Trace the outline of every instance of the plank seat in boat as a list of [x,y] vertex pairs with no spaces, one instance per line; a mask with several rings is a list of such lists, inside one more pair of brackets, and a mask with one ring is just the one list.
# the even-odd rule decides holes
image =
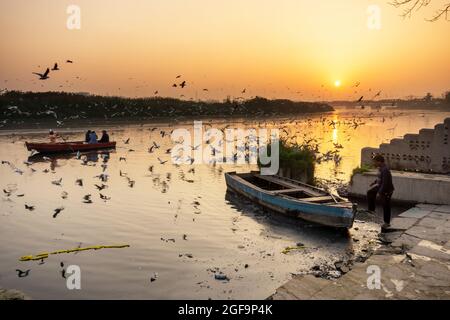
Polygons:
[[296,186],[298,187],[290,189],[286,189],[271,191],[275,194],[287,194],[291,193],[302,192],[306,194],[307,196],[312,197],[318,197],[323,196],[323,193],[321,193],[311,189],[311,188],[302,187]]
[[309,202],[317,202],[330,201],[334,201],[334,199],[330,196],[317,196],[319,197],[314,197],[301,199],[302,201]]
[[301,192],[310,191],[304,188],[293,188],[291,189],[284,189],[271,191],[275,194],[283,194],[288,193]]
[[[324,194],[315,191],[308,188],[303,187],[299,187],[297,188],[289,189],[285,189],[272,191],[274,194],[279,195],[283,195],[292,196],[296,198],[301,199],[305,198],[306,199],[311,198],[324,196]],[[299,196],[295,194],[299,194],[300,193],[304,194],[300,196]]]
[[268,181],[282,186],[288,188],[288,189],[277,190],[273,191],[277,194],[280,194],[292,192],[303,192],[313,197],[316,197],[323,196],[323,193],[317,191],[309,187],[304,186],[284,180],[282,180],[278,177],[267,176],[263,175],[258,175],[259,178]]

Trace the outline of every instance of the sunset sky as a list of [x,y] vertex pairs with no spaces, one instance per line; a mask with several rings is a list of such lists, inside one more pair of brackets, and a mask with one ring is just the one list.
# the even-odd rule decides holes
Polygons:
[[[286,98],[301,100],[358,99],[362,94],[369,98],[381,89],[381,98],[393,97],[422,96],[428,91],[437,96],[450,89],[450,22],[443,19],[433,23],[425,21],[446,1],[435,0],[427,7],[415,12],[409,20],[400,17],[402,10],[389,5],[387,0],[191,0],[1,0],[0,5],[0,88],[39,91],[55,90],[129,96],[153,96],[156,90],[163,96],[205,99],[221,99],[227,96],[248,98],[257,95],[273,98]],[[65,12],[71,3],[81,7],[81,30],[70,30],[65,26],[69,15]],[[381,10],[381,30],[370,30],[367,25],[369,5],[378,5]],[[40,82],[32,72],[43,72],[55,62],[59,63],[61,70],[50,73],[50,79]],[[187,80],[187,88],[171,88],[172,83]],[[74,60],[74,64],[65,64],[66,59]],[[351,88],[357,82],[361,83],[358,88]]]

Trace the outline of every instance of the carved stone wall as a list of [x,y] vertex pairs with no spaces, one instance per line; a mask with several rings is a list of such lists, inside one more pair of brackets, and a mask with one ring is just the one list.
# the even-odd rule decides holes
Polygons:
[[361,165],[370,164],[372,158],[375,154],[379,154],[383,155],[389,167],[394,170],[403,170],[434,173],[450,173],[450,143],[449,139],[450,131],[450,118],[446,118],[443,123],[436,125],[434,129],[421,129],[418,134],[407,134],[401,139],[394,139],[387,143],[383,143],[377,148],[363,148],[361,152]]

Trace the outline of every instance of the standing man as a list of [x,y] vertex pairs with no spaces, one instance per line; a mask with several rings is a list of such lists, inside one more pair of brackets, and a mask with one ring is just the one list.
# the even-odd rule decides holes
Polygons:
[[384,157],[380,155],[376,155],[373,159],[373,163],[375,167],[377,167],[379,171],[377,180],[371,184],[369,189],[367,193],[368,203],[368,210],[372,212],[375,211],[376,202],[377,196],[380,201],[383,207],[383,211],[384,223],[381,229],[385,229],[390,226],[391,214],[391,207],[390,203],[394,188],[392,180],[392,176],[390,171],[388,167],[386,166]]

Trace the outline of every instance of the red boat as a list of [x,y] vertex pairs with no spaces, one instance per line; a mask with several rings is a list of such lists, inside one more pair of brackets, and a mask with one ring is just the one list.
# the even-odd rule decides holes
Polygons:
[[34,150],[40,153],[57,153],[85,151],[105,149],[112,149],[116,147],[116,142],[100,143],[91,144],[80,141],[74,141],[72,142],[50,143],[31,143],[25,142],[26,147],[30,151]]

